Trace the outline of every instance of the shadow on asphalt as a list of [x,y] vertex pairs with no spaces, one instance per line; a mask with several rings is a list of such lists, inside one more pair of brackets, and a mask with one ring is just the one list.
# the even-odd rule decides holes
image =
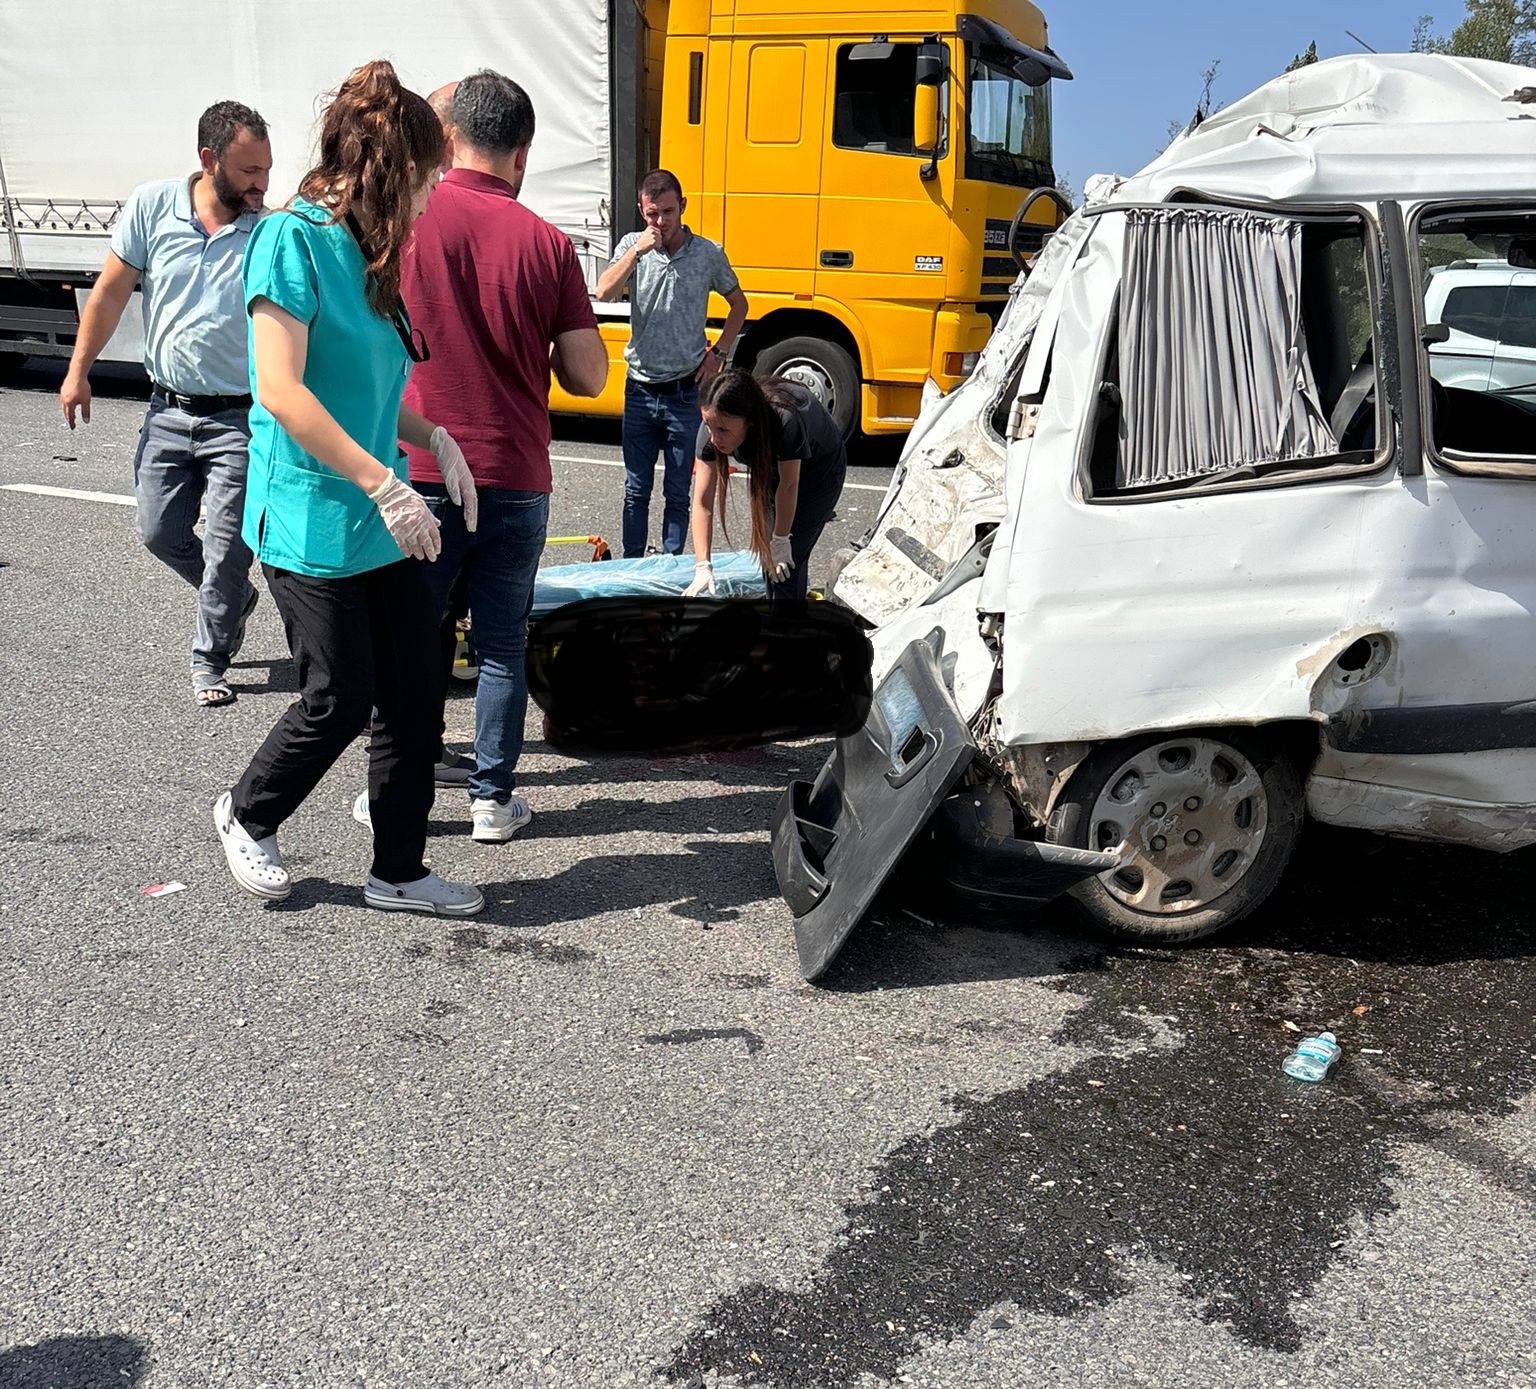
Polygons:
[[[1536,885],[1536,854],[1499,856],[1313,829],[1281,890],[1261,914],[1230,934],[1180,950],[1121,947],[1070,936],[1060,910],[1009,927],[887,921],[863,927],[838,966],[843,989],[878,975],[886,989],[1035,975],[1078,1005],[1049,1039],[1006,1016],[934,1019],[933,1030],[957,1048],[988,1038],[1030,1053],[1045,1043],[1085,1048],[1090,1058],[994,1097],[954,1096],[954,1123],[898,1145],[867,1180],[875,1195],[846,1207],[846,1225],[814,1279],[792,1290],[757,1283],[719,1300],[661,1369],[675,1383],[692,1383],[711,1370],[772,1386],[840,1385],[893,1376],[925,1342],[961,1336],[985,1312],[1003,1329],[1014,1312],[1083,1318],[1130,1292],[1147,1263],[1175,1273],[1190,1315],[1251,1347],[1288,1356],[1320,1336],[1305,1301],[1335,1264],[1353,1262],[1373,1240],[1372,1223],[1397,1209],[1396,1187],[1412,1148],[1430,1148],[1530,1209],[1536,1174],[1477,1131],[1511,1111],[1536,1082],[1536,1027],[1524,982],[1536,936],[1527,908]],[[1279,1065],[1301,1032],[1326,1028],[1340,1037],[1344,1059],[1326,1083],[1306,1087],[1283,1076]]]
[[131,1389],[140,1383],[148,1368],[146,1347],[138,1341],[124,1335],[62,1337],[0,1351],[0,1384],[7,1389]]
[[[237,696],[273,693],[298,694],[297,671],[290,658],[277,658],[268,660],[235,661],[230,664],[231,685]],[[264,680],[250,678],[253,671],[265,674]]]

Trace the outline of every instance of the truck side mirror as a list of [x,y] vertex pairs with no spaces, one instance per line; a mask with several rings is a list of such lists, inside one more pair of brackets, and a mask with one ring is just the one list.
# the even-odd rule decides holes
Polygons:
[[948,52],[944,44],[930,39],[919,46],[915,62],[915,89],[913,135],[914,151],[928,159],[920,172],[925,181],[936,177],[938,153],[943,143],[943,115],[940,102],[941,90],[948,76]]
[[914,151],[932,158],[938,151],[940,144],[939,88],[934,85],[918,85],[915,95],[914,120]]

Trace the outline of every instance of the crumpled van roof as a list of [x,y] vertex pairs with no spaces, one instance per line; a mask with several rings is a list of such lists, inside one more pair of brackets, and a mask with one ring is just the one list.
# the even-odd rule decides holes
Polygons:
[[1208,118],[1197,130],[1181,136],[1152,164],[1115,187],[1100,179],[1088,191],[1088,201],[1163,201],[1183,190],[1246,201],[1318,203],[1476,197],[1531,196],[1536,193],[1536,106],[1512,99],[1520,88],[1536,88],[1536,68],[1430,54],[1335,57],[1281,76]]

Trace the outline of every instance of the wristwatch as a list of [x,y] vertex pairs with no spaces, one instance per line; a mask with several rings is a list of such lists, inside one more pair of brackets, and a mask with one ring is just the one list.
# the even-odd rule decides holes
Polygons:
[[728,360],[718,349],[717,345],[711,344],[707,347],[707,352],[714,355],[724,365]]

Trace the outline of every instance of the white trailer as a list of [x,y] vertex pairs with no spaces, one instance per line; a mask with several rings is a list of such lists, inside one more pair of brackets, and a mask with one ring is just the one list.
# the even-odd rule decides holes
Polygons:
[[[285,202],[312,159],[318,110],[350,70],[371,59],[389,58],[408,87],[423,93],[486,66],[505,73],[529,90],[538,123],[522,200],[572,237],[593,283],[611,245],[615,186],[634,187],[641,135],[637,47],[640,23],[636,7],[603,0],[568,0],[557,6],[534,0],[324,0],[165,0],[125,7],[119,0],[6,0],[0,7],[0,355],[70,355],[79,308],[104,260],[114,220],[134,185],[196,169],[196,119],[209,104],[231,98],[255,108],[269,123],[275,162],[268,204]],[[130,311],[102,359],[138,362],[142,357],[140,315]]]

